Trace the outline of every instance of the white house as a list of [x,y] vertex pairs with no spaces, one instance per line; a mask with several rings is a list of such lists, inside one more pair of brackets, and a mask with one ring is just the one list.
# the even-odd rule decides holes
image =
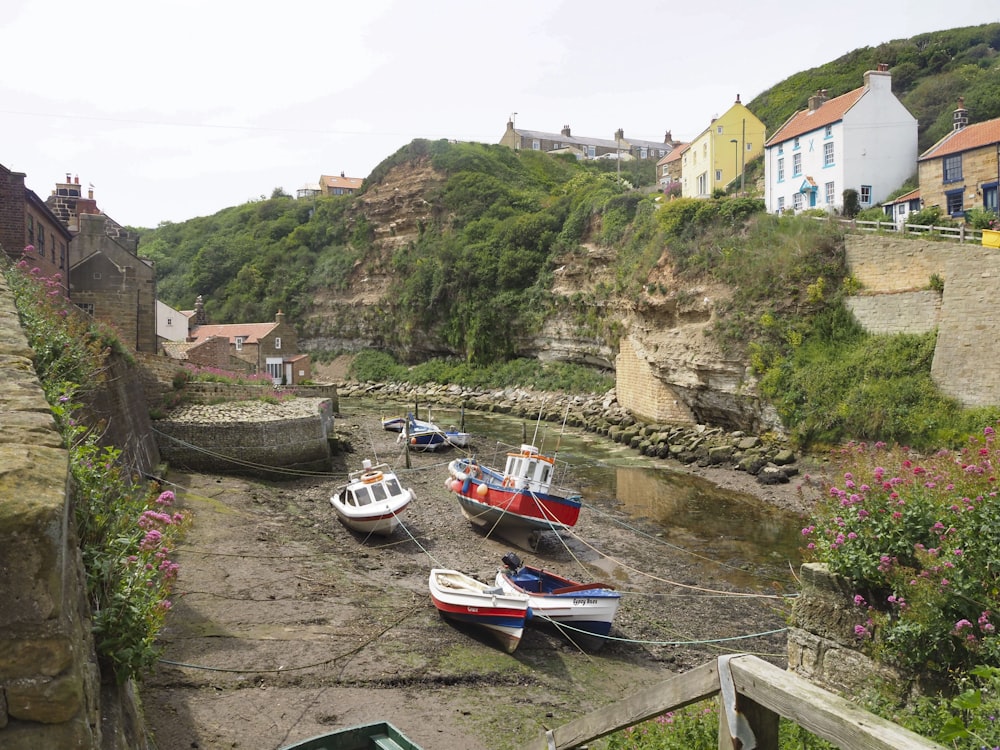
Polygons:
[[765,201],[769,211],[779,213],[790,209],[798,211],[814,207],[836,212],[843,209],[843,190],[855,189],[863,209],[877,204],[915,173],[917,154],[917,121],[892,92],[888,65],[880,64],[877,70],[864,73],[864,86],[829,100],[824,89],[809,99],[808,108],[795,113],[765,144]]
[[173,341],[185,341],[188,336],[190,312],[184,312],[176,310],[157,299],[155,304],[156,308],[156,329],[158,340],[163,339]]

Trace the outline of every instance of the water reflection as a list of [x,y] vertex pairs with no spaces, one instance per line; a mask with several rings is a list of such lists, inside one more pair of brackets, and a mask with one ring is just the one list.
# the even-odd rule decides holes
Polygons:
[[[571,484],[596,511],[625,513],[638,531],[726,565],[728,572],[719,573],[734,585],[760,587],[760,576],[788,581],[790,568],[797,568],[801,561],[801,518],[796,514],[762,503],[753,496],[727,490],[701,478],[671,468],[662,461],[641,456],[634,451],[595,434],[562,429],[559,425],[530,421],[503,415],[432,408],[430,416],[438,426],[456,425],[473,435],[471,450],[487,464],[503,463],[503,454],[510,446],[528,442],[571,466]],[[356,399],[341,399],[341,412],[348,415],[353,410],[392,416],[412,410],[414,406]],[[420,417],[427,418],[423,406]]]

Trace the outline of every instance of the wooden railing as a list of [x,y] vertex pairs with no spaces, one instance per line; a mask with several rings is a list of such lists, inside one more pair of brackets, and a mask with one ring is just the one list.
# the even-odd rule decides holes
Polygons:
[[[749,750],[778,750],[778,717],[784,717],[843,750],[946,750],[942,746],[862,709],[853,703],[806,680],[752,655],[740,655],[716,662],[710,662],[651,687],[624,700],[585,715],[547,732],[524,746],[522,750],[570,750],[607,735],[723,692],[723,704],[727,703],[724,683],[735,687],[733,714],[720,704],[718,749],[723,750]],[[736,733],[744,739],[733,739],[727,714],[735,716]],[[752,732],[753,741],[745,741],[747,728]],[[729,672],[720,682],[720,667]]]
[[908,236],[934,236],[942,239],[966,243],[982,244],[982,230],[970,228],[964,225],[950,227],[913,224],[904,224],[898,225],[892,221],[871,221],[851,219],[839,217],[818,217],[812,217],[819,221],[832,221],[845,225],[862,232],[890,232]]

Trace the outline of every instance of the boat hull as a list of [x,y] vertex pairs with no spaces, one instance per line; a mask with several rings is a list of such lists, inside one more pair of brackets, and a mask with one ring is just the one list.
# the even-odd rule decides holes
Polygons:
[[365,468],[349,475],[348,482],[339,488],[329,500],[340,522],[348,528],[360,533],[387,536],[392,534],[400,524],[400,517],[413,499],[413,490],[403,488],[395,474],[388,470],[388,466],[384,464],[374,466],[367,460]]
[[497,639],[508,653],[514,653],[522,637],[526,619],[529,615],[528,599],[525,595],[505,593],[499,588],[485,584],[453,570],[432,569],[429,579],[429,589],[432,601],[442,616],[454,621],[475,625],[486,630]]
[[600,583],[587,584],[574,581],[540,569],[525,566],[517,571],[503,570],[498,571],[495,582],[504,592],[526,595],[533,614],[541,622],[549,621],[571,640],[584,640],[590,647],[600,647],[609,633],[620,603],[620,593]]
[[[422,750],[420,746],[410,740],[389,722],[377,722],[369,724],[349,727],[284,746],[281,750],[368,750],[373,747],[397,747],[401,750]],[[393,745],[376,745],[377,740],[392,740]]]
[[504,486],[502,475],[494,470],[476,465],[474,472],[469,470],[473,467],[469,459],[461,458],[450,463],[449,472],[452,478],[448,488],[457,496],[462,513],[470,522],[485,528],[510,528],[520,530],[559,530],[571,527],[577,523],[582,503],[578,496],[562,496]]

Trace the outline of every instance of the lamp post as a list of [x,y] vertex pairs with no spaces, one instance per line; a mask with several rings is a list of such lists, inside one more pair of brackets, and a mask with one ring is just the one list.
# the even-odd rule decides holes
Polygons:
[[735,182],[736,178],[739,173],[739,158],[740,154],[739,145],[739,141],[736,139],[731,139],[730,142],[734,144],[734,176],[733,181]]

